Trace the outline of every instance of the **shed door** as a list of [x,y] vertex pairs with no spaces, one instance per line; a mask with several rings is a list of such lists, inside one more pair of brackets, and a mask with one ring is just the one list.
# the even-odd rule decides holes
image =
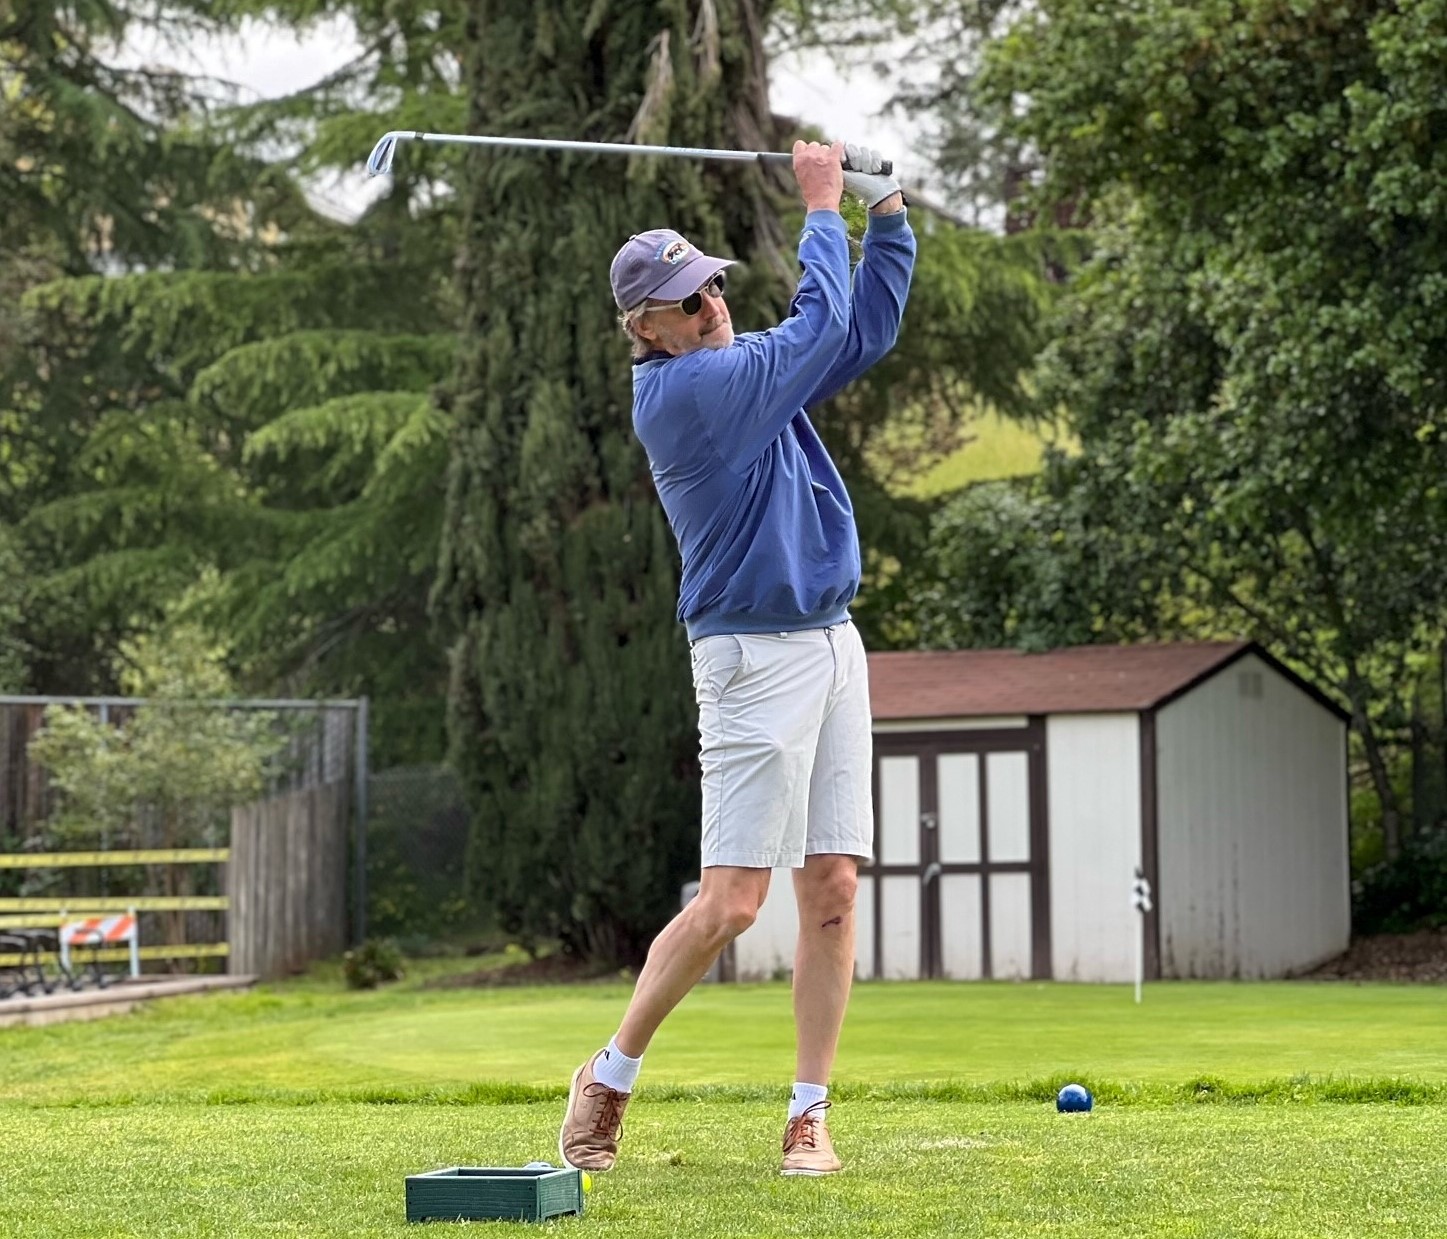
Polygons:
[[875,737],[876,862],[861,871],[861,973],[882,978],[943,977],[960,979],[1049,977],[1049,903],[1043,719],[1019,729]]

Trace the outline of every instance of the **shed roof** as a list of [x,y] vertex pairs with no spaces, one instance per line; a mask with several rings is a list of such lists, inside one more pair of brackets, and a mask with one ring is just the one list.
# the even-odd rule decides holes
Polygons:
[[871,703],[875,720],[886,720],[1144,711],[1160,706],[1249,653],[1255,654],[1339,717],[1348,718],[1339,705],[1251,641],[1081,646],[1038,653],[994,649],[982,650],[878,652],[869,655]]

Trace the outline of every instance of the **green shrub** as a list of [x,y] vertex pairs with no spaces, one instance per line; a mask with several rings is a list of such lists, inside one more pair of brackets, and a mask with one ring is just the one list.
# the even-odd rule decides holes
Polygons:
[[1447,828],[1440,827],[1409,838],[1397,859],[1369,866],[1353,885],[1353,907],[1354,931],[1359,934],[1410,932],[1419,929],[1447,926]]
[[389,939],[368,939],[360,946],[345,953],[343,960],[343,972],[348,987],[354,989],[372,989],[385,982],[399,980],[404,974],[402,953],[396,943]]

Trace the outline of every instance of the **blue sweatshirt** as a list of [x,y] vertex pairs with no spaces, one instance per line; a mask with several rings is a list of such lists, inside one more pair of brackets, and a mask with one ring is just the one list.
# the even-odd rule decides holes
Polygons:
[[853,509],[842,480],[804,410],[836,393],[889,351],[897,336],[913,268],[915,242],[904,212],[871,217],[851,296],[847,233],[842,217],[833,211],[809,212],[798,248],[803,272],[787,318],[771,330],[739,335],[728,349],[701,348],[677,357],[656,354],[634,365],[634,428],[648,455],[655,486],[681,551],[682,567],[678,613],[691,640],[707,635],[792,631],[826,626],[843,621],[860,584],[861,560]]

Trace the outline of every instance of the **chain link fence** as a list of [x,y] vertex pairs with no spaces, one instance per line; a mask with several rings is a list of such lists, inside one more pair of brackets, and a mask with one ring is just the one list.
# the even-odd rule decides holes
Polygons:
[[[350,840],[347,863],[350,876],[348,939],[355,942],[369,936],[392,936],[410,947],[487,932],[491,918],[468,897],[466,863],[470,816],[458,778],[445,764],[409,765],[373,772],[366,769],[367,702],[254,701],[212,702],[205,709],[268,715],[280,738],[280,751],[269,761],[264,802],[322,788],[345,788]],[[58,830],[61,801],[50,775],[30,751],[51,706],[78,706],[120,730],[148,702],[121,698],[0,697],[0,854],[49,853],[75,850],[78,843]],[[0,898],[73,897],[77,905],[94,898],[160,894],[161,871],[155,866],[117,864],[78,868],[0,868]],[[224,848],[231,844],[232,807],[218,807],[190,818],[184,839],[162,838],[155,816],[142,811],[119,838],[100,833],[84,845],[98,851],[169,846]],[[227,931],[225,910],[186,911],[183,935],[190,942],[223,940]],[[197,865],[188,870],[187,895],[224,895],[226,879],[219,865]],[[142,912],[142,942],[157,942],[167,934],[158,913]],[[358,834],[355,823],[365,820],[366,831]]]
[[443,939],[488,928],[488,918],[468,898],[465,868],[470,816],[458,777],[444,764],[397,767],[373,774],[370,782],[367,854],[368,934],[396,938],[412,948],[428,940]]

